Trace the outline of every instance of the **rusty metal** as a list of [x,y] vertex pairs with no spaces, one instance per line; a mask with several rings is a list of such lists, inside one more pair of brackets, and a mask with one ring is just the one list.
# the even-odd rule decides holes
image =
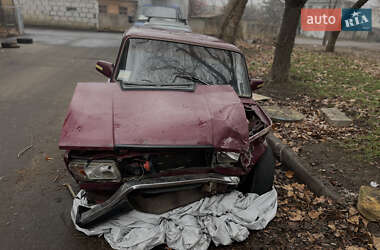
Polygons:
[[164,188],[176,186],[183,186],[197,184],[207,183],[211,182],[224,184],[227,185],[237,186],[240,180],[239,177],[233,176],[224,176],[216,174],[206,174],[202,175],[198,174],[199,175],[191,175],[177,176],[154,178],[132,181],[125,183],[106,201],[86,211],[80,209],[77,214],[76,222],[79,226],[84,227],[114,211],[122,208],[125,210],[132,210],[133,206],[128,202],[128,195],[133,191],[160,188]]
[[[78,83],[62,131],[59,145],[60,149],[71,150],[90,149],[103,150],[141,148],[183,148],[210,147],[239,152],[248,149],[249,145],[248,125],[244,108],[239,98],[230,85],[197,86],[193,93],[178,91],[168,91],[140,90],[121,91],[118,83]],[[103,105],[98,105],[101,98]]]

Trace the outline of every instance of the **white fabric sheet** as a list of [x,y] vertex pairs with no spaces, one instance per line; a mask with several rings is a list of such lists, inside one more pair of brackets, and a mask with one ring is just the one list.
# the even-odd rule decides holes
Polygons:
[[[166,244],[173,249],[207,249],[212,241],[217,245],[227,245],[231,244],[235,241],[239,242],[245,240],[249,235],[249,230],[262,230],[275,217],[277,209],[277,191],[274,189],[260,196],[256,194],[249,194],[245,195],[237,191],[226,194],[222,194],[209,197],[180,208],[175,209],[160,215],[150,214],[139,212],[135,210],[122,214],[95,227],[87,229],[81,228],[76,224],[76,229],[84,233],[89,236],[99,236],[103,235],[112,248],[117,249],[151,249],[156,246],[162,244]],[[87,200],[82,189],[74,200],[71,214],[74,225],[78,205],[87,206]]]

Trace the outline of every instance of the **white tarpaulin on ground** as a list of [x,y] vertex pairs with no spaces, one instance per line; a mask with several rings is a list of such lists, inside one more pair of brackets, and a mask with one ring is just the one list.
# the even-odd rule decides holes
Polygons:
[[[277,193],[274,188],[273,190],[260,196],[256,194],[249,194],[245,195],[237,191],[226,194],[222,194],[206,198],[183,207],[175,209],[160,215],[143,213],[135,210],[125,214],[122,214],[95,227],[87,229],[83,229],[76,225],[76,229],[84,233],[89,236],[96,235],[103,235],[113,249],[150,249],[161,244],[166,244],[173,249],[207,249],[212,240],[215,245],[227,245],[231,244],[235,241],[244,241],[249,235],[249,230],[262,230],[274,217],[277,210]],[[87,206],[87,202],[82,189],[74,200],[71,214],[74,224],[78,205]]]

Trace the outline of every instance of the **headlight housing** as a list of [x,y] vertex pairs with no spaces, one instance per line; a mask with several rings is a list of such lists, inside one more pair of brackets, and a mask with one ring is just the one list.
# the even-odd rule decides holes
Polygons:
[[240,157],[240,153],[231,152],[221,151],[216,153],[216,158],[218,163],[234,163],[238,162]]
[[96,181],[117,182],[121,182],[121,175],[115,161],[111,160],[95,160],[91,161],[81,160],[72,160],[68,165],[69,170],[77,181]]

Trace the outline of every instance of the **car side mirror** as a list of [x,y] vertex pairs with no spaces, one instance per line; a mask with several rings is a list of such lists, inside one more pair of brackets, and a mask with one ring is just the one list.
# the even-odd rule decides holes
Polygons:
[[111,78],[113,72],[114,66],[113,64],[105,61],[98,61],[96,64],[96,70],[106,76],[106,77]]
[[259,89],[263,86],[264,82],[262,79],[250,79],[250,84],[252,92],[253,91]]

